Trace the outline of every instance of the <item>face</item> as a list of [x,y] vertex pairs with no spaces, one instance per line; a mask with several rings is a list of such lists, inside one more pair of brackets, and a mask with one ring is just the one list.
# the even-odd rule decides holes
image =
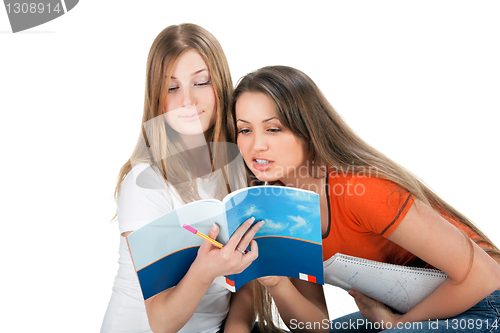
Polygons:
[[308,147],[306,143],[294,135],[289,129],[284,127],[279,121],[271,99],[263,93],[251,93],[247,92],[242,94],[236,102],[237,135],[237,142],[246,164],[258,179],[262,181],[273,181],[280,180],[288,184],[294,178],[307,174]]
[[186,135],[193,135],[203,133],[213,126],[215,120],[216,110],[216,102],[215,93],[211,82],[211,78],[208,67],[199,53],[193,50],[184,53],[178,58],[173,70],[170,80],[166,102],[164,108],[164,117],[169,126],[177,132]]

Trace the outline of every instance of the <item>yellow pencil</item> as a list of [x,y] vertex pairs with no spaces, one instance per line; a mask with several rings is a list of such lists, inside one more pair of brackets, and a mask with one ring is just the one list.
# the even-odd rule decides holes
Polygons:
[[183,227],[184,228],[189,231],[198,236],[208,241],[214,245],[220,248],[224,247],[223,246],[222,244],[204,234],[198,231],[192,227],[188,225],[184,224]]

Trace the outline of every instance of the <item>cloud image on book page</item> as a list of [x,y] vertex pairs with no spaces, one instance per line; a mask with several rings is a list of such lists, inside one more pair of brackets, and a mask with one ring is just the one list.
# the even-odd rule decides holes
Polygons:
[[250,189],[248,193],[239,193],[234,197],[234,201],[239,203],[233,207],[231,203],[232,199],[226,204],[228,220],[229,233],[232,234],[242,222],[251,217],[255,217],[256,221],[264,220],[265,224],[257,233],[255,237],[270,236],[278,236],[303,239],[312,242],[321,243],[321,232],[319,202],[319,196],[315,193],[282,187],[268,186],[263,186]]

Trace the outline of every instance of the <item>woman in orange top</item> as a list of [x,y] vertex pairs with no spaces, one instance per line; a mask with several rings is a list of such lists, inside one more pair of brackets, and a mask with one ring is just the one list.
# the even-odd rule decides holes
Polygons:
[[[364,142],[347,126],[308,76],[291,67],[275,66],[263,68],[244,77],[236,88],[228,121],[230,138],[238,144],[250,174],[260,181],[274,182],[315,191],[320,195],[324,256],[325,261],[337,252],[374,260],[403,265],[436,267],[448,274],[449,278],[434,292],[406,314],[394,313],[382,304],[352,290],[350,291],[361,312],[348,318],[365,318],[379,327],[397,329],[408,323],[439,319],[439,327],[424,325],[420,332],[428,328],[435,332],[460,328],[440,319],[453,318],[462,327],[473,322],[474,329],[489,331],[495,324],[500,327],[500,291],[500,251],[473,223],[434,193],[412,174]],[[259,279],[273,297],[285,322],[291,330],[304,328],[313,331],[328,331],[330,325],[296,326],[300,322],[328,323],[328,314],[321,286],[282,277],[268,277]],[[363,330],[367,327],[357,325],[356,329]]]

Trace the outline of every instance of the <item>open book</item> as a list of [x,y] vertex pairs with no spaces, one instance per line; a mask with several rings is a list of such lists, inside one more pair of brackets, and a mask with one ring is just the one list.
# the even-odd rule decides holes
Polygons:
[[166,214],[131,233],[127,239],[144,298],[144,300],[176,285],[183,277],[196,257],[198,249],[203,240],[182,227],[183,223],[189,225],[204,234],[208,234],[210,228],[214,222],[219,225],[220,231],[217,240],[224,245],[241,223],[253,216],[255,221],[266,220],[264,224],[254,237],[258,244],[259,256],[246,270],[239,274],[216,278],[215,282],[224,286],[234,292],[246,283],[259,277],[275,275],[298,278],[323,284],[322,241],[319,202],[319,196],[313,192],[299,189],[276,186],[258,186],[235,191],[226,196],[222,202],[218,200],[202,200],[190,203]]
[[353,289],[362,293],[385,304],[402,313],[406,313],[428,296],[449,276],[438,270],[395,265],[353,257],[337,253],[328,260],[324,262],[324,277],[326,283],[348,290]]

